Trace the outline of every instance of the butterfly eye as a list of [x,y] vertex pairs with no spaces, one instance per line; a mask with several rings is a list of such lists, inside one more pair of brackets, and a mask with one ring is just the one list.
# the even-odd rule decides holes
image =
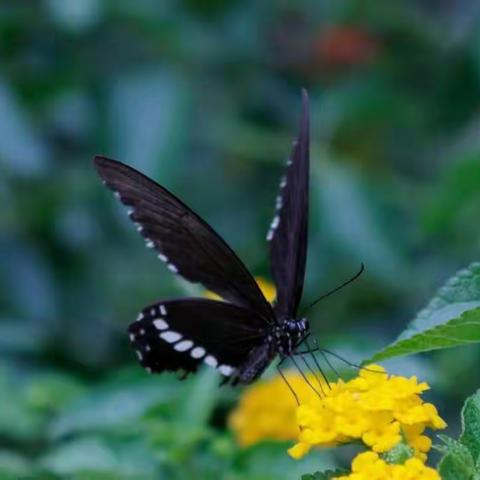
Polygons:
[[289,333],[297,333],[300,329],[300,327],[299,322],[295,321],[296,320],[292,320],[287,322],[287,329]]

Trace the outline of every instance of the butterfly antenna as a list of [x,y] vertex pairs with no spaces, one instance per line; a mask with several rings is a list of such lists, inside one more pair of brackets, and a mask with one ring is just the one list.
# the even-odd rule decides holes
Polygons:
[[353,282],[361,276],[365,269],[364,265],[362,262],[359,271],[355,275],[344,282],[330,291],[322,295],[309,305],[306,309],[302,314],[303,317],[307,312],[320,301],[326,298],[347,286],[348,285]]

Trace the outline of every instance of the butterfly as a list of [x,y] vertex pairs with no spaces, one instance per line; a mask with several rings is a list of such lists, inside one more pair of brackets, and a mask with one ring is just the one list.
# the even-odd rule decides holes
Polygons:
[[120,162],[101,156],[94,157],[94,165],[105,185],[110,188],[128,209],[129,216],[149,247],[156,250],[159,259],[166,263],[168,268],[188,281],[200,284],[223,299],[185,298],[163,300],[143,308],[136,321],[128,327],[129,338],[141,364],[148,372],[181,371],[184,377],[197,371],[202,363],[214,368],[223,376],[223,383],[248,384],[257,379],[278,354],[281,360],[291,356],[310,332],[307,318],[297,318],[303,290],[307,251],[309,171],[309,98],[305,89],[302,93],[302,111],[298,135],[294,141],[276,201],[276,212],[267,235],[272,273],[278,294],[273,305],[266,300],[252,275],[234,252],[212,227],[178,198],[162,186],[136,170]]

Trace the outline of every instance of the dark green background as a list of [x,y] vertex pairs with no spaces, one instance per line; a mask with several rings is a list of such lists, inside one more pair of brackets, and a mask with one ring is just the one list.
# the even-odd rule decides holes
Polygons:
[[[180,196],[219,231],[256,275],[269,276],[265,235],[272,216],[279,178],[298,124],[301,86],[308,88],[312,100],[311,221],[305,303],[341,283],[365,263],[367,272],[352,286],[322,302],[309,317],[320,344],[358,362],[391,341],[450,274],[480,257],[480,9],[476,1],[261,1],[47,0],[26,2],[2,1],[0,12],[0,478],[167,479],[293,479],[306,472],[349,461],[349,452],[312,454],[299,463],[286,458],[285,445],[267,445],[240,452],[225,429],[225,417],[240,392],[216,388],[218,378],[208,371],[182,385],[172,377],[149,377],[137,366],[123,331],[144,305],[161,298],[191,292],[147,250],[112,195],[102,186],[90,163],[97,152],[122,160],[146,173]],[[455,433],[459,406],[480,384],[478,348],[464,348],[390,362],[391,372],[416,375],[432,383],[432,398]]]

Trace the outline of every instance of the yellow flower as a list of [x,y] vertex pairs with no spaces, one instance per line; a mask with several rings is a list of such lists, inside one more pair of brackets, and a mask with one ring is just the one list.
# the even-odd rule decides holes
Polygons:
[[[437,471],[424,465],[432,443],[425,433],[426,428],[435,429],[445,428],[446,425],[433,404],[423,402],[421,394],[429,388],[428,384],[418,382],[416,377],[408,378],[387,374],[382,367],[372,365],[360,370],[359,376],[347,382],[340,380],[331,383],[329,387],[322,383],[324,394],[320,397],[310,388],[304,378],[297,372],[288,372],[285,376],[300,400],[299,406],[281,377],[258,382],[246,390],[230,419],[230,424],[241,446],[248,446],[263,440],[297,440],[296,444],[287,451],[295,459],[303,458],[313,447],[328,447],[360,440],[372,450],[361,454],[352,461],[352,473],[338,478],[340,480],[441,480]],[[413,456],[401,465],[387,463],[379,454],[389,451],[403,440],[413,451]],[[310,383],[315,384],[316,378],[309,374]]]
[[425,465],[419,459],[415,458],[408,459],[403,465],[389,464],[379,457],[377,453],[371,452],[365,452],[358,455],[352,462],[352,473],[341,477],[336,477],[336,480],[441,480],[440,476],[437,471]]
[[425,425],[421,424],[411,426],[407,425],[403,425],[402,430],[405,437],[407,443],[413,448],[415,452],[415,456],[423,461],[426,461],[427,457],[426,453],[431,449],[432,443],[431,439],[425,435],[423,433],[425,429]]
[[[296,415],[301,415],[301,411],[297,412],[297,404],[291,392],[281,377],[277,376],[269,380],[259,381],[245,391],[237,407],[230,416],[229,425],[234,432],[238,443],[242,446],[246,447],[264,440],[295,440],[298,436],[299,430]],[[315,394],[299,374],[292,372],[286,372],[285,376],[301,401],[307,402]],[[307,449],[298,446],[295,452],[303,451],[302,456],[307,453]],[[315,382],[314,377],[308,377],[310,381]],[[310,420],[306,411],[306,422]],[[318,416],[317,412],[312,413]]]
[[[256,383],[246,391],[230,418],[230,424],[241,446],[248,446],[263,440],[298,440],[288,452],[296,460],[307,454],[312,447],[328,447],[360,440],[373,450],[372,454],[388,452],[403,440],[413,449],[414,459],[421,463],[426,460],[426,455],[431,448],[431,441],[424,433],[426,428],[437,429],[445,428],[446,424],[433,404],[423,402],[421,394],[430,387],[425,383],[419,383],[416,377],[408,378],[387,374],[382,367],[371,365],[360,370],[359,376],[347,382],[340,380],[330,384],[330,388],[322,384],[324,394],[320,397],[310,388],[304,378],[297,372],[287,372],[287,379],[301,401],[299,406],[281,377]],[[316,381],[312,374],[309,379],[313,385]]]
[[[360,439],[375,452],[386,452],[390,450],[402,440],[402,435],[414,451],[416,458],[424,460],[431,447],[431,442],[423,433],[426,427],[434,429],[445,428],[446,424],[440,417],[434,405],[423,402],[420,395],[430,387],[425,383],[419,383],[416,377],[407,378],[393,375],[389,376],[382,367],[371,365],[361,370],[358,377],[347,382],[339,381],[330,385],[332,389],[327,389],[324,397],[311,396],[297,409],[297,420],[300,430],[298,440],[302,445],[306,444],[312,447],[327,447],[332,445],[351,442]],[[296,458],[303,452],[308,452],[308,448],[299,448],[293,450]]]
[[[262,277],[254,277],[260,289],[267,300],[267,301],[271,303],[275,300],[276,296],[276,290],[273,284]],[[213,292],[207,290],[203,293],[205,297],[213,300],[219,300],[223,299],[220,296]]]
[[430,403],[426,403],[417,405],[407,410],[399,409],[395,415],[398,420],[407,425],[424,424],[434,429],[442,429],[446,427],[446,423],[439,416],[436,407]]
[[311,448],[309,444],[300,442],[295,445],[296,446],[289,448],[288,452],[291,457],[295,459],[299,459],[309,452],[310,448]]
[[377,416],[378,421],[373,421],[371,426],[368,430],[364,432],[361,438],[365,444],[369,446],[376,452],[386,452],[393,448],[397,444],[401,441],[400,426],[399,421],[384,420]]

